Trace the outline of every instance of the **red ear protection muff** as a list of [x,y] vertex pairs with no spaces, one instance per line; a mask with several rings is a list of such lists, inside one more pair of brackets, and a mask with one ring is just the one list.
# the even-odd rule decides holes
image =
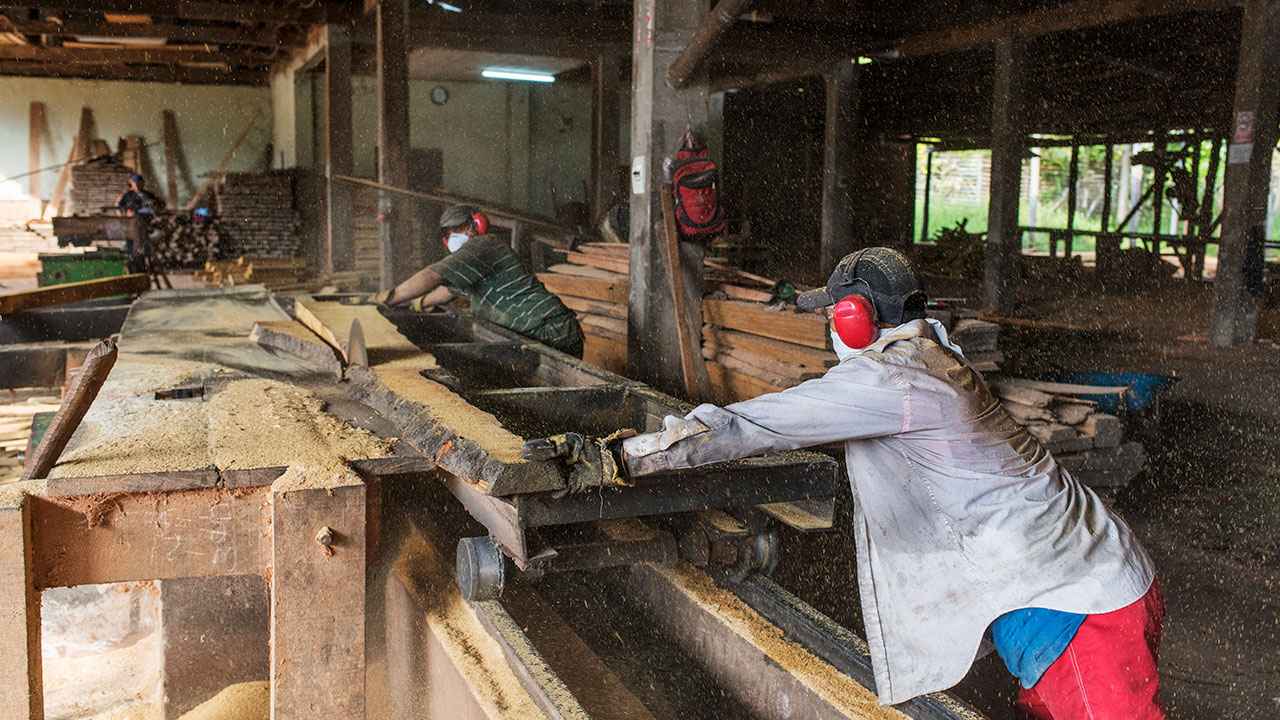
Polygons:
[[476,234],[481,235],[487,234],[489,226],[489,222],[487,218],[483,213],[477,212],[472,217]]
[[835,304],[832,314],[833,327],[841,341],[850,348],[859,349],[866,347],[877,338],[879,330],[875,310],[871,302],[863,296],[854,294],[846,297]]

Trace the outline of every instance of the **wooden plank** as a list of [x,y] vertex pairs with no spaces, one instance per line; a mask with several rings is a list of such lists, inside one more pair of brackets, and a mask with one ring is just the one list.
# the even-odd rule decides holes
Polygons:
[[822,376],[826,370],[809,369],[797,364],[777,360],[738,348],[727,348],[713,344],[703,345],[703,356],[737,370],[767,380],[773,384],[785,386],[790,386],[806,380]]
[[342,359],[336,350],[304,325],[294,321],[261,321],[255,323],[249,337],[253,341],[262,346],[299,357],[340,378],[342,374]]
[[990,384],[991,392],[998,397],[1009,401],[1039,408],[1046,408],[1053,402],[1053,396],[1031,388],[995,381]]
[[625,336],[627,329],[627,325],[626,321],[610,317],[588,313],[578,313],[579,322],[583,325],[601,328],[613,334],[618,335]]
[[415,369],[420,370],[428,369],[436,366],[434,358],[406,339],[390,321],[374,305],[346,305],[334,302],[299,301],[294,304],[294,312],[300,322],[339,352],[345,362],[348,334],[353,320],[359,320],[365,339],[369,362],[373,366],[397,362],[416,363]]
[[303,34],[283,31],[275,27],[268,27],[258,30],[242,25],[232,27],[189,23],[181,25],[163,22],[149,22],[127,23],[59,17],[58,21],[27,19],[16,13],[8,14],[8,24],[18,33],[25,35],[49,35],[57,37],[72,38],[84,35],[115,38],[155,38],[193,42],[264,46],[268,48],[302,46]]
[[[282,477],[270,490],[272,571],[270,609],[272,718],[287,720],[314,718],[319,707],[332,717],[363,717],[365,702],[365,666],[366,486],[362,483],[347,484],[315,483],[325,477],[307,478],[302,472],[296,478]],[[322,544],[322,532],[329,529],[330,544]]]
[[[131,14],[198,20],[212,20],[243,23],[261,22],[287,24],[311,24],[323,22],[327,13],[324,7],[306,8],[269,3],[253,4],[217,2],[203,0],[131,0],[127,7]],[[118,7],[100,0],[55,0],[41,3],[41,9],[46,11],[61,10],[71,10],[85,12],[100,12]]]
[[564,299],[565,296],[584,298],[610,303],[625,305],[628,300],[628,285],[624,276],[619,279],[577,277],[552,272],[538,273],[537,278],[541,281],[546,289]]
[[826,319],[815,313],[801,313],[786,311],[768,310],[758,305],[737,301],[704,300],[703,309],[706,322],[712,325],[820,349],[828,349],[830,341]]
[[742,332],[708,325],[704,325],[702,334],[705,341],[722,347],[742,349],[752,353],[785,362],[794,363],[810,369],[821,370],[831,367],[838,363],[838,358],[830,350],[820,350],[790,342],[775,340],[747,332]]
[[226,167],[234,156],[236,152],[246,139],[256,124],[259,116],[256,112],[242,132],[207,179],[201,185],[193,195],[184,208],[187,213],[194,210],[199,204],[204,195],[216,180],[220,178]]
[[757,378],[735,371],[715,362],[708,362],[706,366],[712,383],[715,389],[718,403],[725,404],[753,398],[763,394],[780,391],[785,388],[770,384]]
[[621,274],[582,265],[565,263],[553,265],[548,268],[548,272],[552,274],[594,278],[608,281],[615,284],[620,283],[624,285],[628,285],[628,278],[626,274]]
[[169,207],[176,207],[178,203],[178,183],[177,170],[180,148],[176,123],[176,117],[173,111],[167,109],[162,111],[162,119],[165,159],[166,167],[167,199]]
[[626,304],[618,304],[570,296],[561,296],[561,300],[569,309],[580,312],[626,321],[628,309]]
[[144,274],[129,275],[71,283],[0,295],[0,316],[35,308],[46,307],[123,294],[138,294],[146,291],[149,286],[149,277]]
[[187,577],[206,577],[234,574],[267,574],[270,557],[270,539],[262,530],[268,526],[268,488],[213,488],[154,493],[118,493],[54,497],[33,497],[33,554],[37,571],[36,582],[41,588]]
[[76,145],[74,160],[78,162],[84,161],[92,157],[92,145],[96,139],[94,115],[90,107],[84,106],[81,112],[78,131],[75,141]]
[[0,658],[6,670],[0,683],[0,707],[7,717],[23,720],[40,720],[44,717],[43,704],[40,632],[40,595],[35,581],[30,496],[26,492],[39,486],[26,483],[7,487],[0,494]]
[[615,373],[624,373],[626,369],[626,337],[610,338],[584,331],[584,345],[583,360],[593,365]]
[[625,275],[629,274],[629,263],[625,258],[621,259],[601,254],[591,254],[580,252],[565,252],[568,263],[588,266],[619,274]]
[[1130,386],[1100,386],[1081,384],[1051,382],[1004,376],[993,380],[992,382],[1009,386],[1030,389],[1054,395],[1123,395],[1130,391]]
[[27,213],[31,217],[39,217],[42,210],[39,205],[41,198],[40,164],[41,160],[41,140],[45,123],[45,107],[42,102],[32,101],[29,107],[29,163],[28,192],[34,212]]
[[[673,186],[664,183],[660,187],[663,235],[663,256],[666,262],[666,274],[669,288],[672,294],[675,311],[674,322],[677,333],[678,348],[686,398],[696,403],[701,402],[697,365],[702,364],[702,358],[695,347],[694,332],[691,322],[689,302],[684,283],[679,242],[679,232],[675,215]],[[699,296],[702,290],[698,287]]]
[[1118,446],[1123,439],[1123,430],[1119,418],[1113,415],[1101,413],[1094,413],[1085,420],[1081,429],[1083,434],[1093,439],[1094,446],[1098,448],[1106,448]]
[[778,372],[776,367],[764,367],[736,356],[725,354],[716,354],[713,349],[705,352],[706,359],[715,362],[732,371],[755,378],[768,385],[783,388],[790,387],[801,382],[802,378]]
[[769,302],[773,298],[772,293],[760,290],[753,289],[727,283],[718,283],[713,285],[714,289],[724,293],[729,299],[763,303]]

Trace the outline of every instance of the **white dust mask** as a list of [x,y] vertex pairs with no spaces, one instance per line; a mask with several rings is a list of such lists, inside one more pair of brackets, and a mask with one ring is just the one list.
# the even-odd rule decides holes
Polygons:
[[449,234],[446,240],[446,244],[450,252],[455,252],[463,246],[470,238],[469,234],[456,232]]

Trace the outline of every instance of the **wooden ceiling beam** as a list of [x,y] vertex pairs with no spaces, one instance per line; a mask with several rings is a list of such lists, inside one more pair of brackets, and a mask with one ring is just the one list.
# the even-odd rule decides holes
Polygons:
[[289,24],[320,24],[326,21],[327,9],[323,4],[310,8],[290,7],[274,2],[240,3],[236,2],[212,2],[205,0],[128,0],[120,3],[109,0],[43,0],[39,5],[8,5],[0,7],[11,8],[38,8],[47,16],[58,11],[97,12],[125,12],[132,14],[186,19]]
[[239,51],[223,51],[216,48],[169,46],[149,48],[73,48],[22,46],[0,46],[0,60],[69,65],[156,64],[171,64],[215,62],[235,66],[262,67],[268,65],[272,59],[268,54]]
[[159,38],[163,40],[246,45],[264,47],[298,47],[305,41],[301,33],[285,31],[278,28],[259,28],[161,23],[116,23],[94,20],[15,20],[16,13],[8,17],[0,16],[0,28],[24,35],[46,35],[62,37],[88,36],[118,38]]
[[113,80],[191,84],[244,85],[260,86],[267,82],[268,74],[266,70],[229,70],[171,65],[154,65],[144,66],[42,63],[0,60],[0,76],[24,76]]

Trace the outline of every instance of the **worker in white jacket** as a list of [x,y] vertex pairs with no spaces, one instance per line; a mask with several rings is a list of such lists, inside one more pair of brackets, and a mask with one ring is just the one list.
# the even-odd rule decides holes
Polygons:
[[870,248],[844,258],[825,287],[799,296],[801,309],[827,309],[839,363],[819,379],[722,408],[704,403],[683,418],[668,417],[661,432],[624,439],[592,440],[573,435],[552,440],[553,452],[570,460],[572,489],[627,482],[626,477],[826,443],[844,442],[853,499],[860,597],[880,702],[890,705],[952,686],[962,679],[988,638],[1023,686],[1017,703],[1031,718],[1137,720],[1164,718],[1155,665],[1164,606],[1151,562],[1124,522],[1112,514],[1092,491],[1078,483],[1004,410],[937,321],[925,318],[925,298],[908,258],[889,248]]

